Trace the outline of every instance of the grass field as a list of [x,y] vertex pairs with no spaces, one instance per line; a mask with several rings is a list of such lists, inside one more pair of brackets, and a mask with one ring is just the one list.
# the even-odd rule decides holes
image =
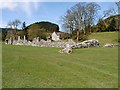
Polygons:
[[[74,49],[72,54],[61,54],[57,52],[61,49],[57,48],[36,47],[28,46],[21,46],[5,45],[3,44],[2,56],[3,58],[2,64],[3,74],[2,72],[3,78],[2,82],[3,88],[114,88],[118,87],[118,49],[117,47],[111,48],[105,48],[101,47],[97,48],[75,49]],[[100,42],[101,46],[102,46],[107,43],[117,43],[117,41],[118,33],[114,32],[105,32],[103,33],[92,33],[89,37],[89,39],[98,39]]]
[[28,46],[19,46],[7,45],[3,45],[3,65],[2,63],[3,70],[3,74],[2,72],[3,77],[2,84],[3,84],[3,88],[114,88],[118,87],[118,49],[117,47],[111,48],[102,48],[104,47],[96,48],[76,49],[74,49],[72,54],[61,54],[57,52],[61,49],[57,48],[36,47]]

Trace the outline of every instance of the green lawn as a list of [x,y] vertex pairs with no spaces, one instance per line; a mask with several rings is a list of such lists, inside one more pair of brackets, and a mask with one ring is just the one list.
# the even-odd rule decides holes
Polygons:
[[61,49],[57,48],[38,47],[26,46],[25,46],[3,45],[3,59],[2,63],[3,74],[2,72],[3,77],[2,84],[3,84],[3,88],[50,88],[99,88],[117,88],[118,86],[118,49],[117,47],[111,48],[102,48],[104,47],[96,48],[76,49],[74,49],[72,54],[62,54],[57,52]]

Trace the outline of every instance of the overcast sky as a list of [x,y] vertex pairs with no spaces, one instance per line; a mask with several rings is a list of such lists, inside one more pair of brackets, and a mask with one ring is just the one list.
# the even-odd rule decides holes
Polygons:
[[[12,0],[9,2],[0,2],[0,13],[2,16],[0,19],[0,27],[6,27],[8,22],[13,20],[18,19],[22,22],[26,21],[26,25],[29,25],[35,22],[46,21],[52,22],[57,24],[61,27],[60,17],[64,15],[67,10],[68,9],[73,6],[77,3],[79,2],[28,2],[30,1],[24,2],[13,2]],[[97,2],[101,7],[101,11],[99,12],[100,14],[104,10],[106,10],[110,8],[115,8],[117,11],[117,7],[115,3],[116,2]]]

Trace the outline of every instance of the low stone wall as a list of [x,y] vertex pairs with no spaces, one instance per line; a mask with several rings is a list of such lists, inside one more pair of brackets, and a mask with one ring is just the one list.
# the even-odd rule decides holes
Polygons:
[[[68,54],[72,53],[72,49],[75,48],[84,48],[95,47],[99,47],[100,46],[100,42],[98,40],[94,39],[88,40],[81,42],[77,43],[75,42],[71,39],[70,38],[67,42],[61,41],[54,42],[50,40],[48,40],[46,41],[42,39],[39,41],[39,37],[35,38],[34,38],[32,42],[31,41],[27,41],[25,38],[25,35],[23,40],[20,39],[20,37],[18,37],[18,40],[13,40],[12,42],[11,37],[9,40],[5,41],[5,44],[17,45],[21,45],[34,46],[47,47],[51,47],[64,48],[58,52],[63,53],[67,53]],[[120,46],[119,44],[106,44],[102,47],[109,47]]]
[[23,40],[19,38],[21,37],[19,36],[18,36],[18,40],[13,40],[12,42],[11,38],[6,42],[5,43],[5,44],[18,45],[27,45],[34,46],[49,47],[54,47],[63,48],[67,46],[65,45],[69,44],[70,47],[73,48],[84,48],[95,47],[99,47],[99,41],[94,39],[88,40],[78,43],[75,42],[71,39],[68,40],[68,42],[61,41],[53,42],[50,40],[44,41],[46,40],[41,39],[39,42],[39,37],[35,38],[34,38],[32,42],[31,41],[27,41],[25,38],[25,35]]
[[111,47],[120,46],[119,44],[106,44],[102,47]]

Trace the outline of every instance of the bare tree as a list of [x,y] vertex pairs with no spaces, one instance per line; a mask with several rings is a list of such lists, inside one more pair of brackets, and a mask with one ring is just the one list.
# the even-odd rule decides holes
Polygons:
[[110,17],[111,16],[115,14],[116,14],[116,12],[114,8],[110,8],[107,10],[103,11],[103,17],[102,18]]
[[11,35],[13,39],[16,39],[17,38],[17,34],[16,34],[18,26],[21,24],[21,21],[17,19],[13,21],[9,21],[7,26],[11,28],[11,31],[8,32],[10,37]]
[[97,3],[91,2],[88,4],[87,5],[86,9],[87,7],[87,12],[88,16],[87,14],[88,22],[87,23],[88,25],[86,26],[90,26],[90,34],[91,32],[91,26],[94,25],[95,18],[97,17],[98,10],[100,10],[100,7]]
[[118,2],[116,2],[117,8],[118,6],[118,12],[120,15],[120,1]]
[[9,26],[12,30],[13,26],[13,22],[11,21],[9,21],[7,25],[8,28]]
[[12,23],[14,27],[14,29],[18,30],[17,29],[17,28],[21,23],[21,21],[17,19],[16,20],[12,22]]
[[106,18],[116,14],[116,12],[114,8],[109,8],[108,10],[104,10],[103,12],[103,16],[100,18],[103,22],[105,26],[106,29],[108,26],[107,22],[104,20]]
[[[73,12],[71,10],[67,10],[66,15],[65,15],[61,17],[63,24],[64,29],[65,28],[68,33],[68,30],[71,35],[72,35],[73,29],[73,20],[74,16],[73,18]],[[72,36],[71,36],[71,37],[72,37]]]
[[[118,8],[118,14],[120,14],[120,1],[118,2],[116,2],[116,4]],[[119,18],[118,17],[118,22],[116,24],[118,30],[120,31],[120,24],[119,26],[120,22]]]
[[[96,13],[99,9],[100,6],[98,4],[94,3],[89,3],[82,2],[78,3],[74,6],[70,8],[67,12],[65,16],[64,15],[62,19],[63,21],[63,25],[65,25],[67,29],[68,27],[72,33],[74,29],[75,30],[77,31],[77,36],[76,34],[77,38],[77,42],[78,40],[80,35],[79,31],[80,33],[80,29],[82,31],[85,36],[86,34],[86,30],[85,30],[88,25],[93,25],[94,20],[97,13]],[[90,31],[91,33],[91,30]]]
[[17,29],[17,28],[21,23],[21,21],[17,19],[13,21],[9,21],[7,25],[9,27],[13,29]]

